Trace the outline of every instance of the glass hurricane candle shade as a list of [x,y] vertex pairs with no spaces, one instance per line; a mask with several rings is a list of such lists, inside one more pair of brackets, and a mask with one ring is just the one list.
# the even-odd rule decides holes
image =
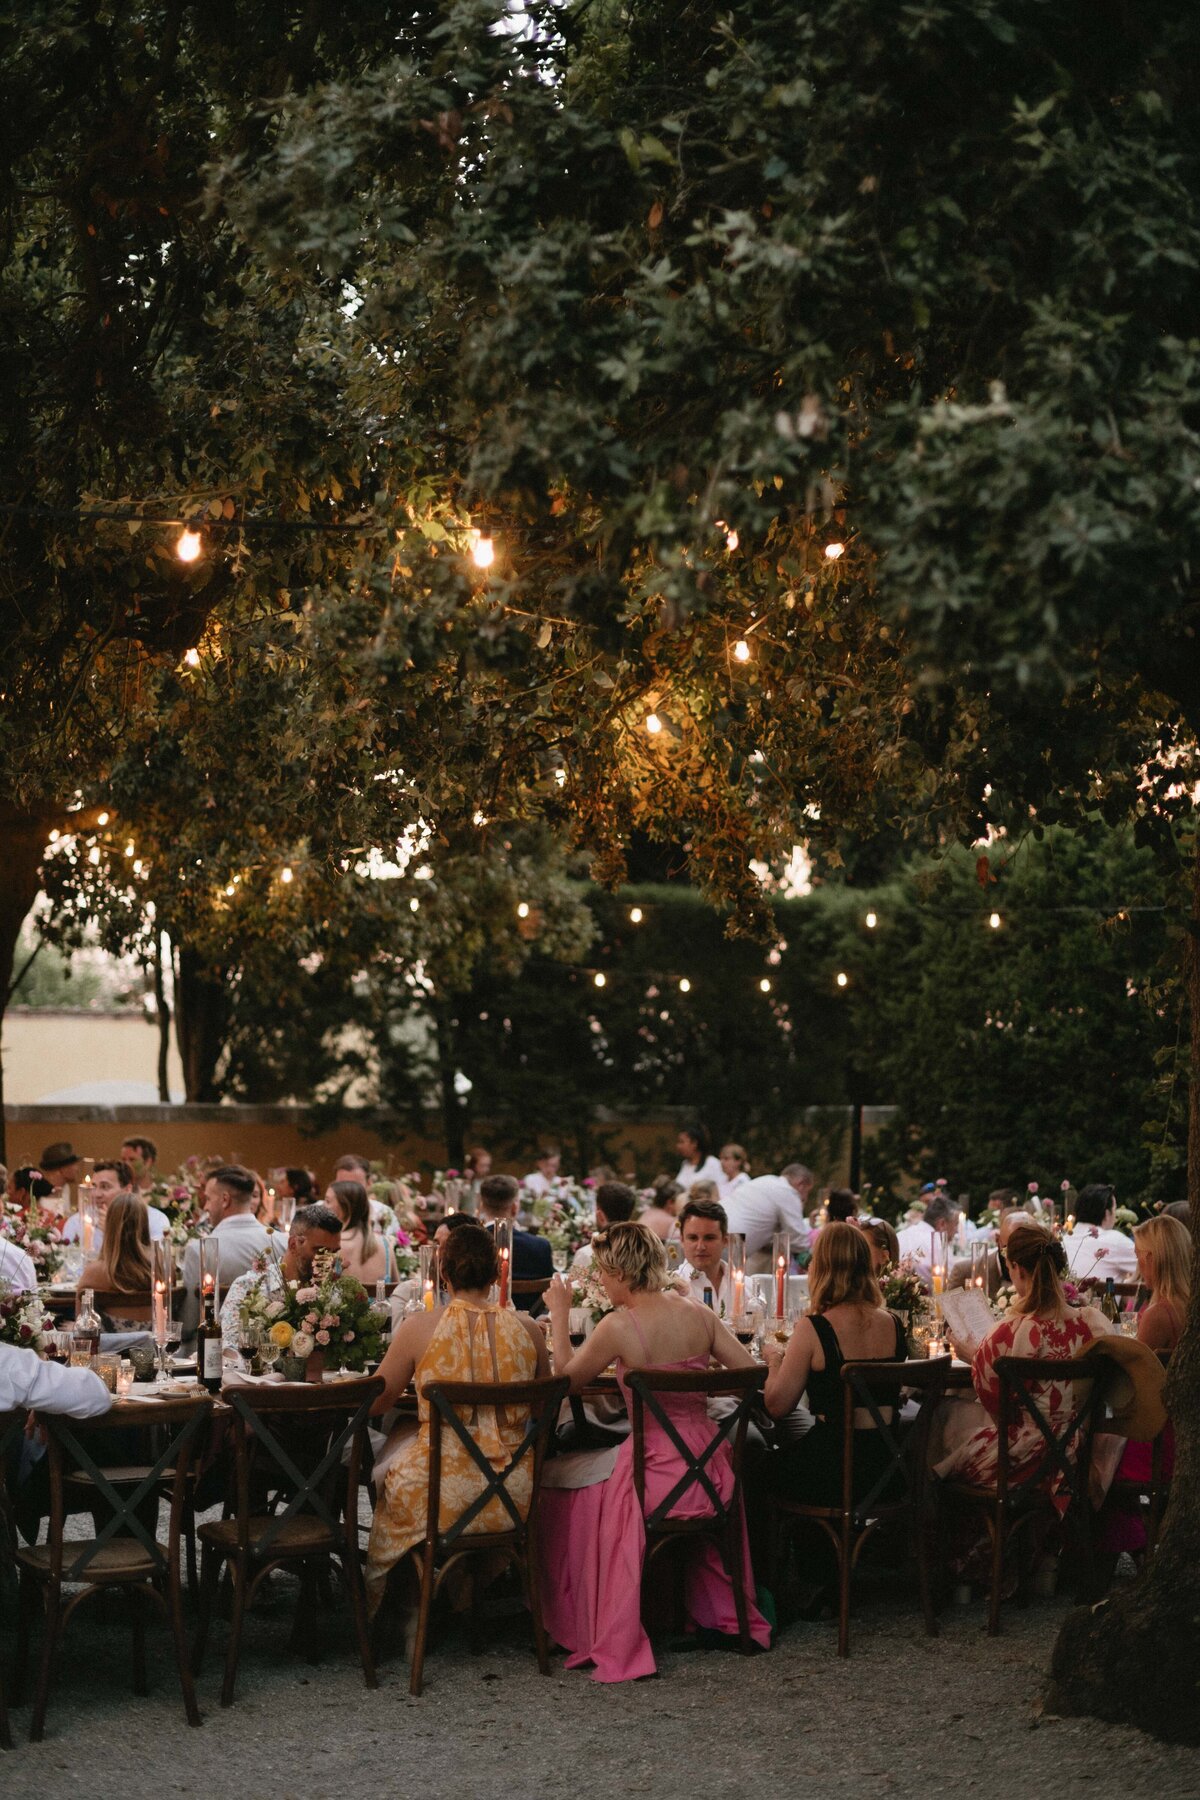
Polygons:
[[434,1310],[436,1303],[436,1293],[437,1277],[436,1271],[437,1253],[435,1244],[428,1242],[419,1247],[420,1306],[427,1310]]
[[498,1264],[497,1300],[500,1308],[507,1308],[511,1301],[512,1262],[513,1256],[513,1219],[509,1217],[497,1221],[494,1228],[494,1239]]
[[978,1243],[971,1245],[970,1288],[985,1293],[987,1284],[987,1245]]
[[165,1384],[167,1346],[172,1334],[172,1321],[174,1274],[174,1251],[170,1240],[165,1237],[151,1242],[151,1257],[152,1330],[157,1352],[159,1385]]
[[782,1320],[786,1317],[787,1280],[791,1262],[791,1233],[785,1230],[776,1232],[773,1237],[772,1260],[773,1290],[773,1319]]
[[728,1236],[725,1257],[728,1287],[726,1298],[727,1313],[731,1320],[743,1320],[746,1313],[746,1258],[745,1239],[742,1234],[734,1233]]

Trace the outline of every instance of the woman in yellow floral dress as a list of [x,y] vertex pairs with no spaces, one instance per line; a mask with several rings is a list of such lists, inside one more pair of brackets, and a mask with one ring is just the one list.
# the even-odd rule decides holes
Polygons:
[[[503,1383],[527,1381],[549,1373],[549,1360],[541,1330],[525,1315],[497,1307],[487,1299],[498,1269],[493,1237],[473,1224],[452,1230],[441,1254],[442,1275],[451,1297],[446,1308],[408,1316],[396,1331],[379,1371],[387,1383],[375,1413],[387,1412],[414,1377],[418,1398],[418,1428],[389,1459],[387,1448],[376,1466],[378,1498],[369,1541],[366,1577],[369,1609],[373,1614],[381,1603],[391,1569],[425,1538],[430,1452],[429,1406],[421,1391],[428,1381]],[[442,1431],[441,1526],[447,1529],[484,1487],[482,1474],[454,1433]],[[479,1407],[463,1421],[491,1466],[498,1471],[505,1468],[526,1434],[528,1411]],[[518,1506],[529,1505],[533,1459],[525,1458],[508,1487]],[[472,1525],[476,1531],[504,1530],[508,1517],[500,1500],[493,1499]]]

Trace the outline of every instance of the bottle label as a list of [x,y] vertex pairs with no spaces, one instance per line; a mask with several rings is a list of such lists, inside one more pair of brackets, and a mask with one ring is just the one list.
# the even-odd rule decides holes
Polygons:
[[201,1374],[203,1380],[220,1380],[223,1368],[223,1348],[220,1333],[205,1337],[203,1363]]

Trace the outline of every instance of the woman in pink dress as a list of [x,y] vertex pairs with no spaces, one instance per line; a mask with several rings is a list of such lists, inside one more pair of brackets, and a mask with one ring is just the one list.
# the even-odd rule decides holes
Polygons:
[[[995,1367],[998,1358],[1011,1356],[1071,1360],[1084,1345],[1111,1328],[1097,1308],[1072,1308],[1062,1290],[1060,1278],[1066,1271],[1066,1257],[1060,1242],[1041,1226],[1031,1221],[1016,1225],[1006,1243],[1005,1256],[1017,1297],[1009,1315],[995,1326],[974,1352],[972,1371],[976,1396],[990,1419],[936,1466],[936,1474],[974,1485],[994,1486],[998,1474],[1000,1383]],[[1009,1426],[1009,1478],[1018,1481],[1033,1470],[1045,1448],[1045,1439],[1028,1413]],[[1074,1406],[1074,1387],[1070,1381],[1045,1380],[1031,1385],[1030,1392],[1052,1431],[1061,1432]],[[1063,1479],[1059,1475],[1052,1484],[1056,1507],[1065,1512],[1066,1498],[1057,1495]]]
[[[640,1617],[645,1530],[633,1483],[633,1443],[630,1437],[614,1448],[559,1457],[547,1465],[539,1515],[539,1549],[545,1622],[550,1636],[568,1651],[567,1668],[593,1665],[593,1679],[610,1683],[652,1675],[657,1667]],[[664,1245],[652,1230],[638,1223],[619,1223],[593,1236],[593,1265],[614,1308],[575,1354],[569,1354],[570,1289],[556,1277],[548,1294],[558,1372],[569,1375],[575,1393],[614,1361],[623,1387],[627,1369],[706,1371],[712,1358],[727,1368],[751,1367],[752,1359],[711,1310],[671,1291]],[[701,1541],[693,1546],[686,1587],[687,1612],[693,1625],[731,1635],[738,1631],[733,1592],[715,1545]],[[663,1429],[647,1414],[645,1421],[645,1502],[648,1512],[665,1499],[686,1468]],[[698,1455],[715,1434],[703,1395],[661,1395],[660,1401],[686,1446]],[[754,1583],[743,1529],[742,1574],[753,1638],[763,1647],[769,1646],[770,1628],[753,1603]],[[724,1443],[706,1466],[723,1501],[733,1490],[730,1449]],[[693,1484],[674,1510],[675,1516],[699,1516],[712,1510],[703,1489]]]

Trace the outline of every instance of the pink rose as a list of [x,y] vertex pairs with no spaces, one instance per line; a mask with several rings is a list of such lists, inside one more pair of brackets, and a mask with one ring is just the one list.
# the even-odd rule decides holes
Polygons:
[[317,1330],[315,1335],[317,1343],[324,1346],[329,1344],[330,1340],[330,1333],[326,1330]]
[[308,1313],[305,1318],[304,1323],[306,1328],[311,1331],[318,1323],[318,1315],[315,1310]]
[[411,1238],[404,1230],[398,1228],[396,1234],[396,1241],[398,1245],[405,1247],[411,1246]]
[[318,1291],[316,1287],[312,1286],[296,1290],[296,1301],[302,1305],[310,1305],[318,1299]]
[[343,1334],[343,1342],[350,1343],[354,1341],[355,1337],[355,1333],[352,1331],[348,1331]]
[[337,1326],[338,1321],[337,1316],[332,1314],[327,1313],[321,1317],[320,1322],[321,1327],[326,1329]]

